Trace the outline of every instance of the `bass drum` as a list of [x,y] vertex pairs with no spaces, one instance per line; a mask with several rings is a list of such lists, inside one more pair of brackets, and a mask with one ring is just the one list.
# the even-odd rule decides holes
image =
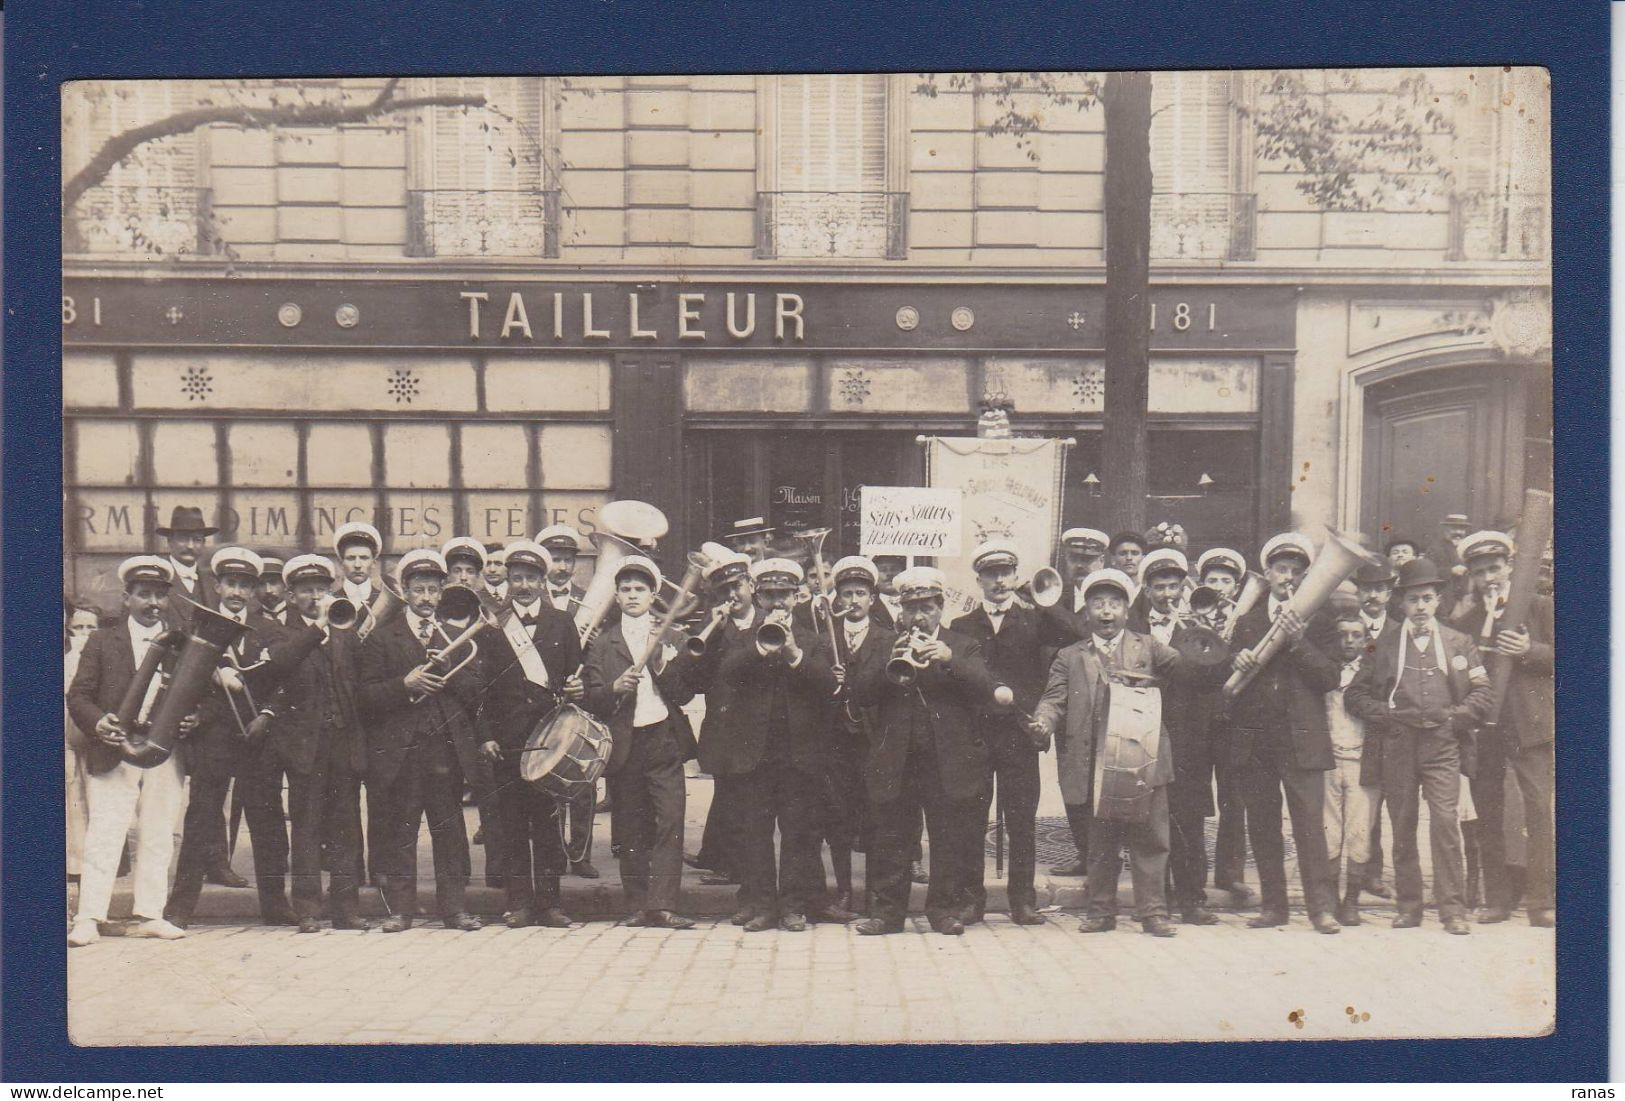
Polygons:
[[591,792],[609,761],[613,744],[612,734],[607,726],[574,704],[564,703],[539,722],[528,738],[522,753],[519,769],[520,778],[564,802],[586,792]]

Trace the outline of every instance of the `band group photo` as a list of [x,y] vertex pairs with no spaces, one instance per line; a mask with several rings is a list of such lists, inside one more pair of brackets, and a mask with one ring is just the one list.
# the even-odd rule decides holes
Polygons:
[[[591,533],[563,523],[502,544],[461,536],[384,561],[385,539],[370,522],[343,523],[327,548],[290,556],[218,541],[202,509],[178,504],[157,528],[155,545],[117,565],[123,609],[111,617],[69,605],[65,619],[69,875],[78,888],[67,943],[83,948],[111,935],[179,940],[196,921],[204,883],[256,892],[262,925],[401,933],[422,920],[470,933],[489,923],[469,901],[473,847],[484,847],[486,882],[503,890],[502,926],[581,929],[560,891],[564,877],[618,877],[621,925],[683,931],[685,865],[738,892],[732,923],[753,934],[836,922],[865,937],[905,932],[922,882],[925,927],[950,937],[988,919],[1108,933],[1124,918],[1154,937],[1225,935],[1216,910],[1242,912],[1253,930],[1304,923],[1322,935],[1365,923],[1466,935],[1479,923],[1555,924],[1553,665],[1549,494],[1529,490],[1522,513],[1494,527],[1451,513],[1436,540],[1419,533],[1278,532],[1256,547],[1219,546],[1166,521],[1145,532],[1066,528],[1045,560],[1006,537],[968,543],[957,557],[965,581],[928,557],[826,551],[829,529],[781,530],[759,515],[727,523],[694,550],[670,546],[668,517],[642,500],[609,501]],[[1077,882],[1082,912],[1064,913],[1039,898],[1035,821],[1057,788],[1076,855],[1047,874]],[[685,787],[698,774],[715,784],[702,833],[685,829]],[[989,914],[989,835],[997,832],[1006,914]],[[603,799],[616,869],[594,867],[590,850]],[[420,832],[427,826],[434,898],[418,898]],[[130,919],[109,919],[116,880],[130,875]],[[251,875],[231,866],[240,826],[252,844]],[[1286,835],[1290,834],[1302,902],[1289,898]],[[362,913],[365,886],[378,888],[383,921]]]

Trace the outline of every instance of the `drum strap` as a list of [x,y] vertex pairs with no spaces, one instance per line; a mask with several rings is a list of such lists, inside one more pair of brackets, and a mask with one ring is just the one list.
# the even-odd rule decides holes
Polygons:
[[534,684],[545,687],[549,685],[548,671],[529,631],[516,614],[505,617],[501,629],[515,653],[521,669],[527,680]]

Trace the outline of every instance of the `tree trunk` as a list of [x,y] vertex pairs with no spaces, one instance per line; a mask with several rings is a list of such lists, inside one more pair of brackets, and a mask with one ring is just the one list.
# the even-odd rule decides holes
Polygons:
[[1102,486],[1111,531],[1144,531],[1147,526],[1148,461],[1147,418],[1149,363],[1149,250],[1152,177],[1150,160],[1151,74],[1144,72],[1108,73],[1103,88],[1106,157],[1104,179],[1106,243],[1106,278],[1104,332],[1105,374]]

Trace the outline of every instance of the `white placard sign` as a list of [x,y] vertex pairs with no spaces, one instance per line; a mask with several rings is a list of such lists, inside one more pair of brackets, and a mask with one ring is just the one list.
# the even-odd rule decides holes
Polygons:
[[962,492],[956,488],[882,486],[864,485],[860,492],[861,528],[861,554],[868,555],[958,556],[961,552],[963,509]]

